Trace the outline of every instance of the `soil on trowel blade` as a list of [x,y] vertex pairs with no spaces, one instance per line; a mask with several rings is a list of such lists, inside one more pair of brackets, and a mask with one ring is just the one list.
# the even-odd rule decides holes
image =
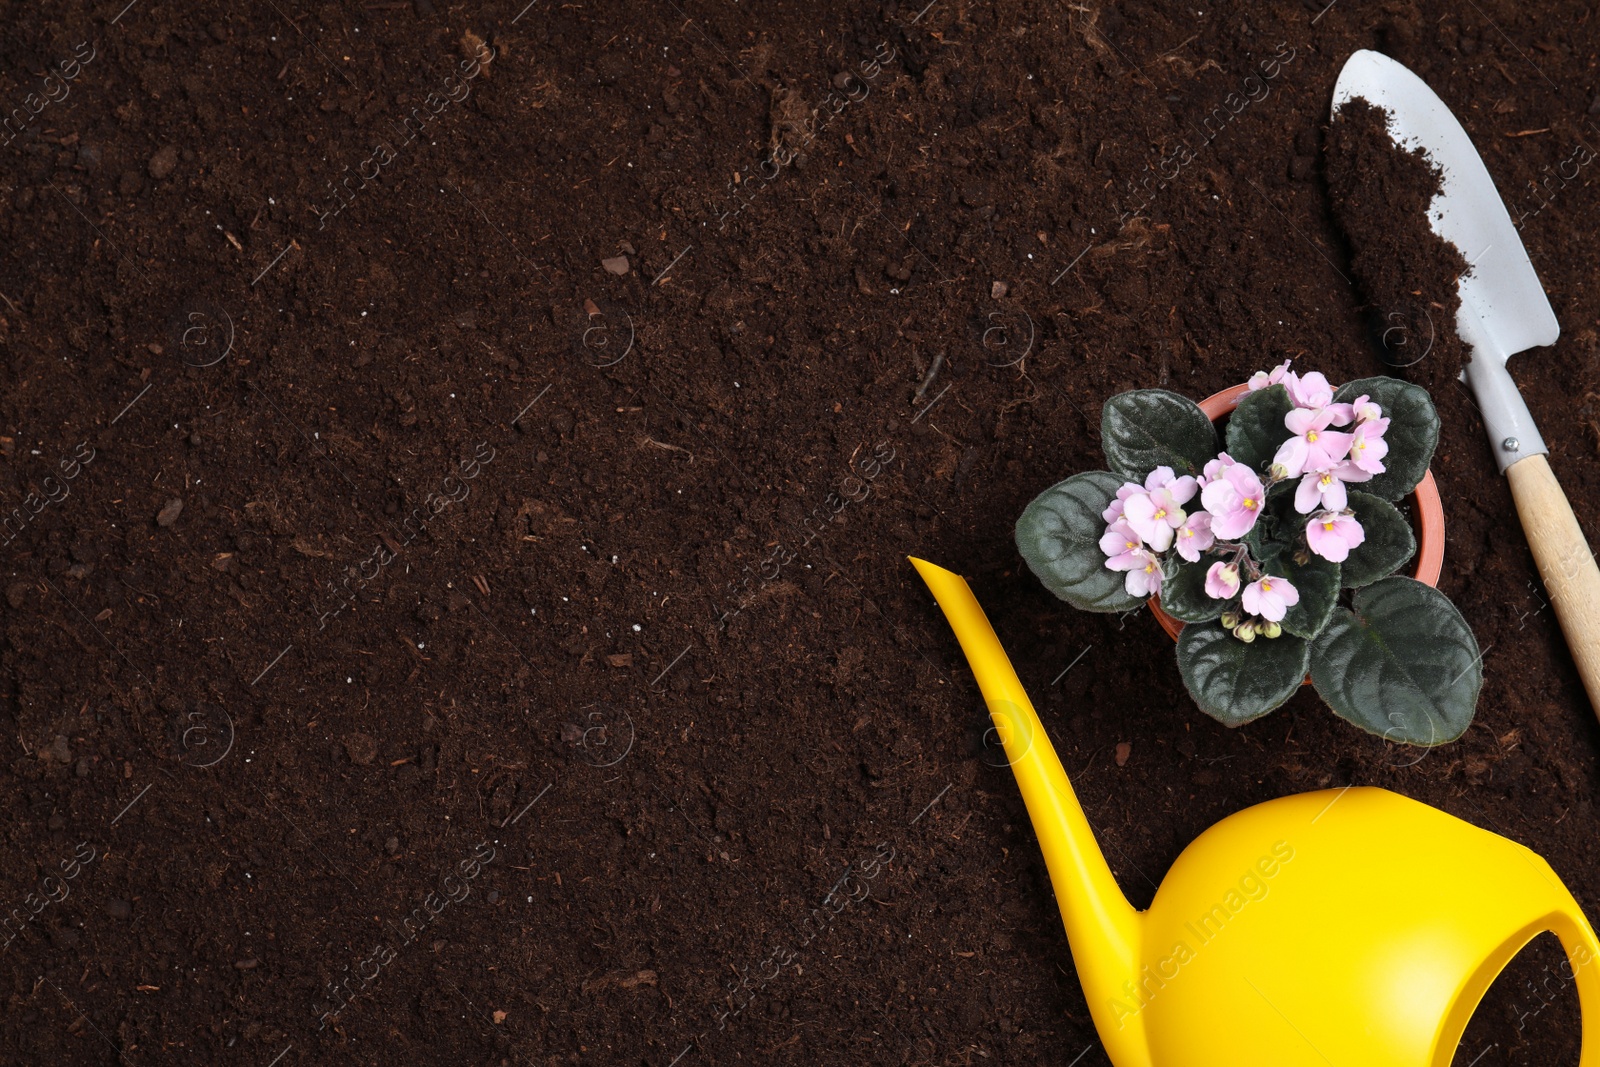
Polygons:
[[1419,150],[1401,147],[1389,136],[1387,111],[1359,97],[1349,100],[1333,114],[1326,141],[1327,178],[1333,209],[1351,244],[1351,270],[1365,296],[1374,341],[1390,364],[1431,389],[1459,371],[1463,347],[1454,331],[1459,300],[1457,280],[1469,267],[1459,249],[1432,231],[1426,209],[1442,188],[1442,171]]

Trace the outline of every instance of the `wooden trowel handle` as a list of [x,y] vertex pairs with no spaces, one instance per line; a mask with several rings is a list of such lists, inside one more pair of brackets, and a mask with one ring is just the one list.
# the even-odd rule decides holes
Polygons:
[[1600,570],[1569,504],[1543,453],[1517,461],[1505,470],[1522,524],[1540,574],[1594,710],[1600,715]]

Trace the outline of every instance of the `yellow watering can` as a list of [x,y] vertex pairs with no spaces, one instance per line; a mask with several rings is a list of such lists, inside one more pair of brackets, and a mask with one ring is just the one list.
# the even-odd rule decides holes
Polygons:
[[1527,848],[1416,801],[1379,788],[1357,787],[1287,796],[1243,810],[1214,825],[1181,852],[1146,912],[1134,911],[1115,881],[1050,741],[984,613],[961,576],[913,558],[963,648],[1002,740],[1043,852],[1088,1005],[1106,1051],[1115,1067],[1449,1067],[1469,1018],[1501,969],[1536,935],[1550,930],[1563,944],[1583,1009],[1582,1067],[1600,1067],[1600,944],[1577,903],[1545,860]]

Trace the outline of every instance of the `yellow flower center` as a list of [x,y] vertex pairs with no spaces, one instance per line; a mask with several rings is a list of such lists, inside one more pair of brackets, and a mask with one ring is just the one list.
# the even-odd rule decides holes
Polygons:
[[1161,509],[1155,512],[1154,518],[1158,520],[1164,519],[1167,514],[1166,509]]
[[1126,548],[1131,551],[1137,547],[1138,542],[1130,540],[1130,541],[1125,542]]
[[1261,584],[1261,588],[1263,592],[1270,592],[1272,588],[1271,584],[1269,580],[1263,580]]
[[1307,432],[1306,438],[1308,442],[1313,443],[1318,440],[1318,434],[1315,430]]
[[1330,485],[1334,479],[1331,473],[1324,473],[1320,479],[1320,484],[1325,487]]
[[1145,573],[1151,573],[1154,569],[1154,563],[1148,563],[1145,569]]
[[1194,535],[1193,530],[1186,527],[1179,532],[1186,538],[1192,538]]
[[1323,523],[1325,531],[1331,531],[1334,527],[1334,522],[1330,520]]
[[1243,502],[1243,506],[1247,509],[1255,509],[1258,505],[1258,501],[1253,498],[1247,498]]

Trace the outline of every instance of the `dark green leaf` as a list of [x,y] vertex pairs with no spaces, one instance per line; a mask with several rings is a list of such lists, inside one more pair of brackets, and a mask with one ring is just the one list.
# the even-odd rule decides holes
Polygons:
[[1285,425],[1284,419],[1294,406],[1285,387],[1280,383],[1246,394],[1230,417],[1226,433],[1227,452],[1233,460],[1259,473],[1264,473],[1282,443],[1292,435]]
[[1186,623],[1206,622],[1219,618],[1229,602],[1212,598],[1204,590],[1206,572],[1215,560],[1202,554],[1200,562],[1190,563],[1179,559],[1173,573],[1162,581],[1159,598],[1161,607],[1171,616]]
[[1339,607],[1314,645],[1310,671],[1319,694],[1337,714],[1365,730],[1391,741],[1427,746],[1450,742],[1461,736],[1473,718],[1482,682],[1481,656],[1475,638],[1461,614],[1442,593],[1409,577],[1393,576],[1356,591],[1352,611]]
[[1391,422],[1384,436],[1390,447],[1383,461],[1387,470],[1361,485],[1364,491],[1387,500],[1396,500],[1412,491],[1425,475],[1436,448],[1440,425],[1438,415],[1427,392],[1419,386],[1386,376],[1350,381],[1335,393],[1335,402],[1348,403],[1365,394],[1378,404]]
[[1208,714],[1228,726],[1240,726],[1277,708],[1299,689],[1307,674],[1308,643],[1286,633],[1275,639],[1260,637],[1248,644],[1232,636],[1216,622],[1186,626],[1178,640],[1177,655],[1181,675],[1193,699]]
[[1304,525],[1304,517],[1295,511],[1293,503],[1295,481],[1289,480],[1270,486],[1261,516],[1255,525],[1241,540],[1249,546],[1253,557],[1259,560],[1276,552],[1278,543],[1295,541]]
[[1393,504],[1365,492],[1352,491],[1348,493],[1351,510],[1364,529],[1365,541],[1353,550],[1341,566],[1341,582],[1348,588],[1368,585],[1394,573],[1414,556],[1417,546],[1410,524]]
[[1215,428],[1197,404],[1187,398],[1165,390],[1135,390],[1113,396],[1105,403],[1102,413],[1102,448],[1112,470],[1131,480],[1142,483],[1147,474],[1158,466],[1169,466],[1178,476],[1195,474],[1220,450]]
[[[1268,546],[1261,561],[1265,574],[1287,578],[1300,595],[1299,601],[1288,609],[1282,624],[1286,632],[1304,638],[1314,638],[1324,628],[1337,601],[1341,586],[1341,566],[1307,551],[1297,535],[1294,543],[1277,542]],[[1296,554],[1303,554],[1306,558],[1304,563],[1296,562]]]
[[1051,592],[1082,610],[1105,612],[1126,611],[1140,606],[1144,601],[1126,594],[1124,573],[1110,570],[1098,543],[1107,525],[1101,515],[1124,480],[1108,472],[1096,471],[1074,475],[1042,493],[1030,503],[1016,525],[1017,546],[1032,571]]

